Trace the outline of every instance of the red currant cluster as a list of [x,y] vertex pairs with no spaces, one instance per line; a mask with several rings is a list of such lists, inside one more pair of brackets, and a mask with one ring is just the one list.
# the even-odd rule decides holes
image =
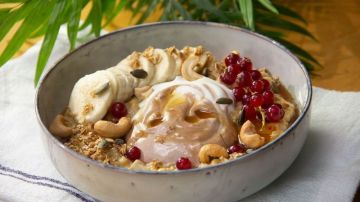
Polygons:
[[274,103],[274,94],[271,90],[270,82],[262,77],[261,73],[257,70],[254,70],[252,66],[252,61],[248,58],[244,57],[240,57],[240,55],[235,53],[230,53],[225,59],[225,64],[227,67],[224,73],[220,77],[222,82],[228,85],[233,85],[235,82],[235,86],[233,90],[233,94],[237,102],[242,102],[246,120],[256,120],[259,116],[259,112],[255,109],[260,109],[260,107],[265,111],[266,117],[266,121],[271,122],[277,122],[281,120],[284,116],[284,112],[281,105]]

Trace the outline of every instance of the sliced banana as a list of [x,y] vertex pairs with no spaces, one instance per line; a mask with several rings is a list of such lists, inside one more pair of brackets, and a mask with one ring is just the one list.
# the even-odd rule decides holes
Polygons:
[[155,69],[152,63],[145,57],[139,54],[136,54],[134,53],[132,54],[123,60],[117,65],[119,68],[124,70],[130,73],[132,71],[136,69],[142,69],[147,72],[147,77],[143,79],[139,79],[139,82],[138,87],[146,86],[147,85],[151,82],[153,78],[155,73]]
[[[134,52],[130,55],[118,63],[116,66],[87,75],[79,80],[75,85],[71,94],[69,105],[71,111],[79,122],[95,122],[103,118],[112,102],[116,101],[127,102],[134,94],[134,89],[152,85],[172,80],[174,80],[176,76],[181,75],[188,80],[196,80],[203,76],[194,71],[194,67],[198,65],[203,66],[207,64],[207,55],[203,53],[201,47],[191,48],[193,47],[186,47],[180,51],[173,46],[165,50],[151,48],[152,54],[158,55],[160,59],[153,64],[145,55],[139,52]],[[136,78],[130,73],[136,69],[143,69],[147,74],[147,78]]]
[[101,70],[89,75],[87,75],[79,80],[75,85],[71,94],[69,103],[69,107],[71,111],[75,116],[75,117],[80,123],[85,122],[96,122],[104,117],[113,99],[113,94],[115,86],[113,80],[105,70]]
[[117,99],[117,100],[122,101],[126,101],[134,95],[135,82],[135,78],[129,73],[124,71],[122,72],[121,73],[121,78],[124,84],[124,85],[118,88]]
[[161,59],[159,63],[155,65],[156,72],[154,76],[154,78],[150,84],[151,85],[174,79],[175,77],[175,70],[176,66],[174,58],[168,54],[165,50],[161,49],[154,49],[154,54],[158,54],[159,55]]
[[174,58],[176,66],[175,69],[174,76],[175,74],[174,78],[179,75],[181,74],[181,68],[183,61],[180,56],[180,54],[178,50],[175,50],[178,52],[174,52],[172,55],[173,59]]
[[112,89],[112,94],[115,95],[116,95],[118,87],[118,84],[116,76],[112,72],[108,71],[105,71],[105,72],[107,75],[109,79],[110,83],[111,87],[112,85],[111,91]]
[[107,71],[114,75],[116,79],[117,83],[117,87],[115,95],[114,100],[119,101],[125,101],[129,99],[134,93],[134,89],[138,84],[138,79],[134,77],[129,73],[125,70],[121,68],[118,67],[120,66],[117,66],[107,69]]

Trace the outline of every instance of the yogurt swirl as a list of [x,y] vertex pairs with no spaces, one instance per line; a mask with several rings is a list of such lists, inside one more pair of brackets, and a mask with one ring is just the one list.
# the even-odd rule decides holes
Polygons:
[[234,104],[226,105],[217,104],[216,100],[220,98],[232,98],[231,90],[213,80],[206,77],[193,81],[189,81],[185,80],[181,77],[177,77],[174,81],[154,85],[152,94],[140,104],[140,109],[133,118],[134,127],[128,138],[128,144],[136,146],[145,152],[143,153],[142,160],[146,162],[157,160],[167,163],[174,162],[181,157],[188,157],[196,167],[199,164],[197,155],[202,145],[212,143],[221,145],[227,147],[233,144],[237,139],[237,131],[230,117],[230,113],[234,110]]

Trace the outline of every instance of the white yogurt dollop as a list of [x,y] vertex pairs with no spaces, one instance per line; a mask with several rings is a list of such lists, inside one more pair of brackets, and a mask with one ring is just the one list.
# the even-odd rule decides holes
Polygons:
[[132,133],[128,136],[128,143],[132,144],[138,147],[142,150],[142,161],[149,162],[153,160],[158,160],[165,163],[174,162],[181,157],[188,157],[195,166],[199,164],[198,159],[198,153],[202,145],[212,143],[221,145],[227,147],[233,144],[237,139],[237,131],[230,117],[230,113],[234,110],[234,104],[217,104],[216,101],[220,98],[228,98],[233,99],[231,90],[213,80],[206,77],[193,81],[189,81],[185,80],[181,77],[177,77],[174,81],[158,84],[153,86],[153,93],[140,104],[140,109],[133,118],[134,126]]

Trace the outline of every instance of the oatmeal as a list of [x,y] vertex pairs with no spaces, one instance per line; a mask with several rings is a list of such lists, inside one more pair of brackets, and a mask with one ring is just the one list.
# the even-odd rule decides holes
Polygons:
[[235,159],[259,148],[277,138],[296,118],[298,114],[296,106],[291,96],[281,84],[279,78],[273,76],[264,68],[254,69],[251,60],[234,51],[221,61],[216,61],[212,53],[199,46],[197,47],[184,47],[181,51],[173,47],[162,49],[150,47],[142,52],[134,52],[113,67],[84,76],[74,85],[67,110],[56,117],[50,127],[50,131],[62,140],[66,146],[83,155],[103,163],[130,169],[160,171],[181,170],[212,165]]

